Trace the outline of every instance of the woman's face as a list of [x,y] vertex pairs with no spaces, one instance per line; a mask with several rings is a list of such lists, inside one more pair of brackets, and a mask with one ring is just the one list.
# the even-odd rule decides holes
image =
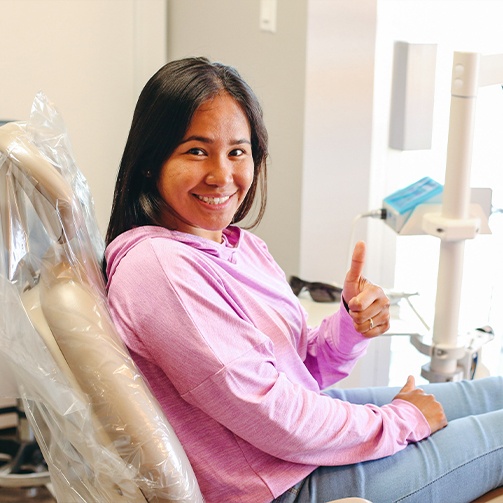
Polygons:
[[247,118],[240,105],[229,94],[221,94],[203,103],[195,112],[185,136],[162,167],[157,185],[159,193],[171,210],[161,216],[166,227],[221,242],[222,238],[222,230],[228,226],[247,193],[253,180],[254,168],[251,145],[251,129]]

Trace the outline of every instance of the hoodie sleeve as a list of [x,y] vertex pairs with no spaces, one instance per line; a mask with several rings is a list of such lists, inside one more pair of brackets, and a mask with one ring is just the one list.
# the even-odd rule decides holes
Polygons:
[[[109,297],[112,313],[119,325],[129,347],[160,367],[178,391],[181,397],[242,439],[266,453],[287,461],[312,465],[340,465],[384,457],[403,449],[407,444],[428,436],[430,432],[426,419],[412,404],[398,400],[382,407],[350,404],[321,394],[317,386],[297,379],[302,374],[289,371],[305,364],[300,359],[294,360],[287,356],[288,348],[274,343],[236,310],[229,298],[225,285],[213,279],[214,275],[207,264],[196,263],[187,258],[161,266],[157,255],[149,244],[134,249],[120,265],[122,271],[110,282]],[[320,340],[329,338],[330,324],[342,323],[337,315],[313,337]],[[342,342],[338,352],[358,353],[363,349],[353,342]]]
[[322,389],[337,383],[349,375],[358,360],[365,354],[370,341],[355,330],[351,318],[343,306],[331,316],[323,320],[321,324],[317,327],[309,329],[307,355],[304,362],[307,367]]

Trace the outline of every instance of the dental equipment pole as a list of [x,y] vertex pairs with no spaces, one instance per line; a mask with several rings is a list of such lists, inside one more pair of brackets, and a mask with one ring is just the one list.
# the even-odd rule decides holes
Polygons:
[[465,376],[458,362],[466,355],[466,348],[458,333],[458,326],[463,270],[465,240],[475,238],[480,229],[480,218],[470,218],[470,182],[473,136],[475,117],[476,100],[479,87],[503,83],[503,55],[485,56],[475,53],[454,52],[451,91],[451,105],[446,170],[441,212],[424,214],[422,225],[425,232],[441,238],[434,323],[432,333],[431,362],[423,367],[422,375],[431,382],[459,380]]

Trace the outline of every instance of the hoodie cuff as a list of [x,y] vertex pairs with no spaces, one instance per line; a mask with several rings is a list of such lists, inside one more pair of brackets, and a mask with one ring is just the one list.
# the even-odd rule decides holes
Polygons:
[[410,443],[417,442],[431,436],[431,429],[423,413],[412,403],[402,399],[395,399],[391,402],[391,406],[398,408],[400,416],[407,421],[411,428],[411,430],[406,440]]
[[358,356],[365,352],[371,340],[365,337],[354,328],[353,320],[349,314],[350,313],[341,307],[338,311],[340,329],[337,344],[338,351],[343,354]]
[[350,310],[348,305],[343,295],[341,295],[341,299],[344,307],[349,314],[349,312]]

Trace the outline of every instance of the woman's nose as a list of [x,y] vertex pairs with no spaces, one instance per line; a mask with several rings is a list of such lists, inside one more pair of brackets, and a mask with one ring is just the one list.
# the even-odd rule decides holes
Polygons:
[[233,178],[232,173],[232,164],[230,160],[226,158],[217,157],[219,158],[212,160],[209,166],[208,172],[206,176],[206,182],[212,185],[223,186],[231,182]]

